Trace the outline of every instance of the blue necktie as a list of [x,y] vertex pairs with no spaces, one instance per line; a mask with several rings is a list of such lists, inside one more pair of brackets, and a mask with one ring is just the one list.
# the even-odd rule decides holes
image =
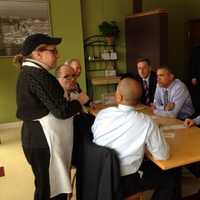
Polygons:
[[145,104],[149,104],[150,99],[149,98],[149,89],[148,84],[146,80],[143,80],[143,85],[145,93]]
[[168,103],[168,90],[166,90],[165,89],[163,98],[164,102],[164,105],[165,107]]

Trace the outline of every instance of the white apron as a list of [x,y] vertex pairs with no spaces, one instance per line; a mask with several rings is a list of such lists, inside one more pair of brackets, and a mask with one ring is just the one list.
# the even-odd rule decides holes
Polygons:
[[50,196],[51,198],[59,194],[64,193],[71,193],[72,191],[69,172],[71,163],[71,159],[73,143],[73,117],[64,120],[56,118],[50,113],[44,117],[36,120],[40,122],[40,123],[42,127],[48,143],[50,152],[49,176],[50,188]]

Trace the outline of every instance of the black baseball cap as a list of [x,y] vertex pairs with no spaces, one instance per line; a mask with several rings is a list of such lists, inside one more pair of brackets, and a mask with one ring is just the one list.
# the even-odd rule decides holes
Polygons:
[[22,45],[21,52],[22,55],[26,56],[28,55],[40,45],[42,44],[53,45],[57,45],[61,43],[62,39],[63,38],[56,37],[52,37],[46,34],[38,33],[30,35],[24,40],[24,41]]

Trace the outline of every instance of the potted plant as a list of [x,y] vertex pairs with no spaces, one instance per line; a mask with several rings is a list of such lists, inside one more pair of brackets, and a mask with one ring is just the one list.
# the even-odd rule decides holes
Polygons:
[[116,39],[120,31],[118,26],[117,25],[115,21],[109,21],[111,22],[104,21],[99,25],[99,29],[102,34],[106,39],[109,44],[112,44],[115,39],[115,37]]

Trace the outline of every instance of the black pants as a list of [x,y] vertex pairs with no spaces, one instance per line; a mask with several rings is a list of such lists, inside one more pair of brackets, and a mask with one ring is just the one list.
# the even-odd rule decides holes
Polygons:
[[125,197],[131,196],[132,195],[138,192],[147,191],[145,190],[153,189],[154,191],[153,195],[151,199],[154,200],[177,200],[181,199],[181,170],[177,169],[171,170],[165,170],[167,171],[162,170],[150,161],[144,161],[140,169],[143,173],[142,177],[140,179],[139,173],[131,174],[127,176],[123,176],[121,179],[122,183],[122,188],[124,196]]
[[50,153],[48,148],[27,148],[23,147],[23,150],[27,160],[31,166],[35,177],[35,189],[34,200],[67,200],[67,194],[59,194],[59,195],[52,198],[50,198],[50,194],[49,175],[49,169]]
[[191,163],[193,164],[186,165],[186,168],[190,170],[190,171],[196,178],[200,178],[200,162],[195,162],[197,163]]

